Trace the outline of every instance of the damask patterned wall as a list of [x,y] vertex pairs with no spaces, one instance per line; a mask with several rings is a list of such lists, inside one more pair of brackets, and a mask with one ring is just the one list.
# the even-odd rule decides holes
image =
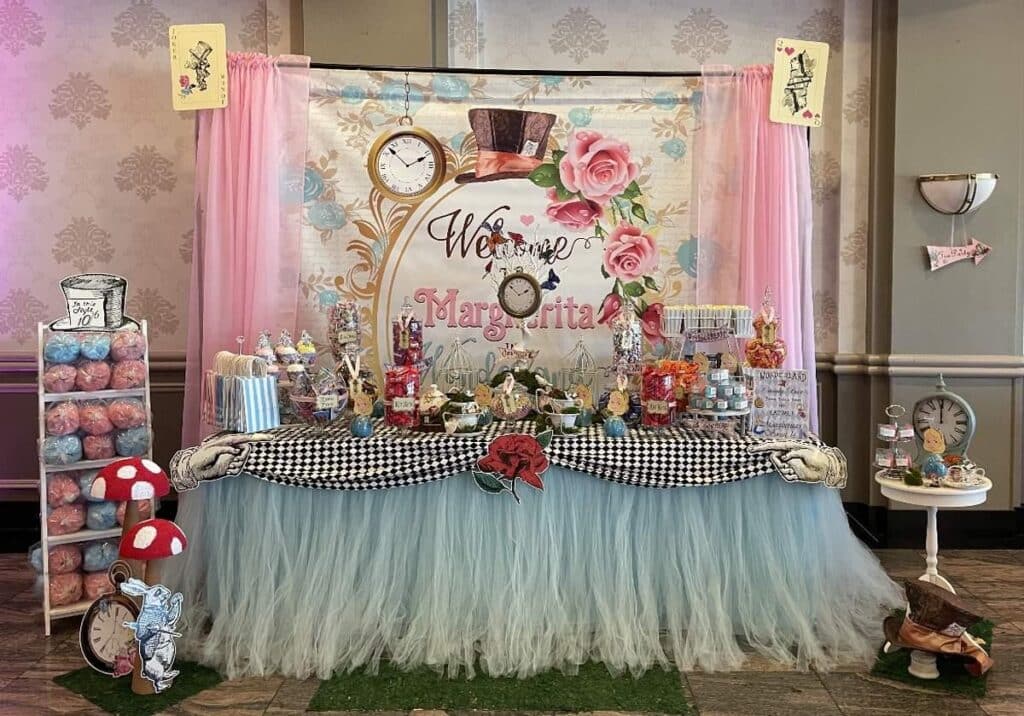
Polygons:
[[629,2],[566,0],[449,0],[449,65],[500,68],[608,70],[698,70],[703,63],[740,65],[772,62],[772,41],[780,36],[827,41],[831,47],[824,127],[812,132],[812,176],[815,211],[814,262],[815,332],[819,351],[863,352],[865,345],[865,325],[870,97],[871,0],[706,0],[696,3],[656,0]]
[[193,219],[193,115],[171,110],[167,29],[172,23],[221,22],[226,25],[229,49],[281,53],[289,51],[290,36],[288,0],[89,0],[0,0],[0,187],[0,353],[33,352],[36,322],[60,316],[64,308],[57,281],[70,273],[98,270],[119,273],[129,278],[129,314],[149,321],[155,351],[184,350]]

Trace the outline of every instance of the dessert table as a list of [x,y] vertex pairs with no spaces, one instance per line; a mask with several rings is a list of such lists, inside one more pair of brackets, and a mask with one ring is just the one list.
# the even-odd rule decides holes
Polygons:
[[478,490],[469,471],[495,433],[533,430],[526,424],[494,426],[478,437],[395,434],[379,427],[373,439],[353,439],[345,430],[287,427],[261,435],[220,435],[176,454],[169,472],[182,494],[177,520],[191,540],[189,550],[169,566],[166,583],[185,594],[182,652],[233,677],[274,673],[324,677],[338,669],[375,668],[382,658],[399,664],[523,676],[554,668],[568,669],[594,658],[618,672],[675,664],[678,668],[735,669],[743,663],[745,645],[776,661],[825,670],[852,659],[870,661],[881,640],[880,618],[902,598],[875,558],[849,530],[837,487],[845,482],[845,457],[816,440],[774,441],[678,430],[631,430],[627,438],[607,439],[597,427],[551,442],[543,491],[521,488],[521,503]]

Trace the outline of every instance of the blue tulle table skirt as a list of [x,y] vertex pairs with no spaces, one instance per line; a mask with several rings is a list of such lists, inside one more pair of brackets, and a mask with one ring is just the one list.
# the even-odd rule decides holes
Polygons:
[[898,589],[848,527],[838,492],[815,485],[787,484],[774,474],[713,487],[660,489],[624,486],[553,466],[545,476],[545,492],[522,488],[522,504],[478,490],[467,473],[421,486],[362,492],[341,492],[278,486],[245,476],[219,480],[183,496],[178,520],[191,541],[185,554],[169,562],[166,582],[186,594],[181,652],[232,677],[277,673],[299,678],[359,668],[374,669],[381,658],[409,667],[420,665],[524,676],[553,668],[568,670],[592,658],[613,669],[638,672],[656,665],[715,670],[740,668],[745,658],[743,644],[779,662],[825,670],[852,660],[869,661],[882,638],[883,611],[899,602]]

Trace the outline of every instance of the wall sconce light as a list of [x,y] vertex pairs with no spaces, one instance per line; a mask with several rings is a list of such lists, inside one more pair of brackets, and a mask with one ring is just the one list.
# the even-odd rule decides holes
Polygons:
[[990,253],[991,247],[971,237],[968,241],[965,227],[961,218],[961,229],[964,241],[958,245],[955,241],[956,217],[976,211],[992,195],[999,177],[994,173],[925,174],[918,177],[918,187],[921,195],[931,208],[943,214],[951,216],[951,230],[948,246],[925,246],[930,265],[932,271],[962,260],[972,259],[976,266]]
[[922,196],[929,205],[938,212],[948,215],[968,214],[976,210],[992,195],[999,177],[994,173],[960,173],[958,174],[939,174],[918,176],[918,187]]

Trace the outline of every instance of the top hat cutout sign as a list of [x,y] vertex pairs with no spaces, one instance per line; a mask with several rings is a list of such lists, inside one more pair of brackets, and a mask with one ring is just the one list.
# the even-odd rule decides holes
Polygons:
[[124,314],[127,281],[122,277],[110,274],[90,273],[66,277],[59,283],[67,304],[67,315],[50,324],[51,330],[62,331],[111,331],[123,329],[139,329],[138,322]]
[[541,164],[547,150],[548,136],[556,118],[554,114],[508,109],[469,109],[469,121],[478,146],[478,154],[474,171],[455,176],[455,183],[461,184],[493,181],[512,178],[527,178],[532,171]]

